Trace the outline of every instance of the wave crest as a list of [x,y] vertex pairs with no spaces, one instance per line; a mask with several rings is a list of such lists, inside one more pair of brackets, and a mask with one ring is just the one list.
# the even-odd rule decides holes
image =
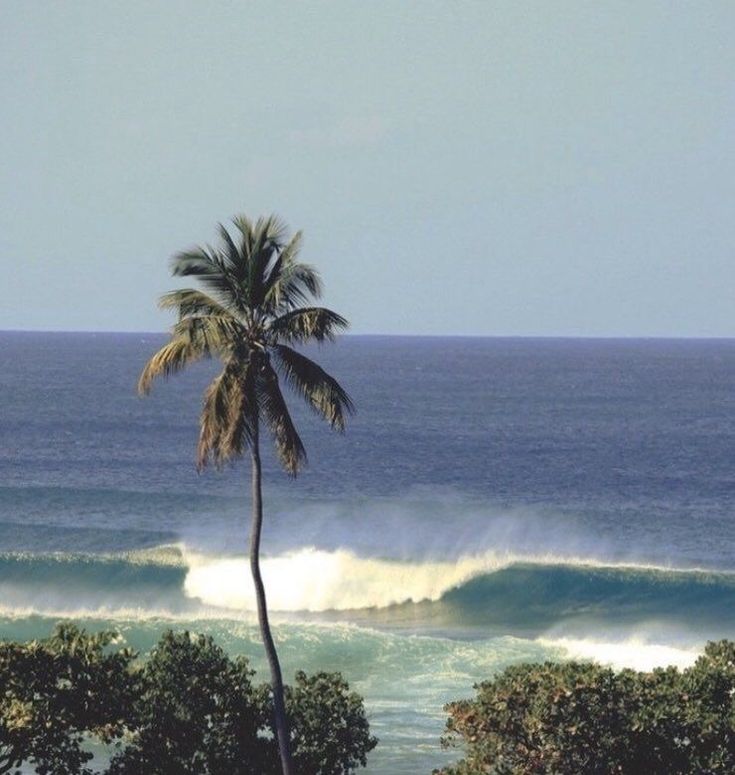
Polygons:
[[[269,607],[276,611],[308,611],[347,610],[367,608],[381,608],[400,603],[438,600],[448,590],[484,572],[497,569],[488,558],[465,558],[455,562],[407,562],[362,558],[347,550],[327,551],[309,548],[262,560],[261,567],[268,595]],[[235,609],[255,610],[256,604],[248,564],[245,558],[213,558],[189,553],[186,559],[189,567],[184,584],[186,594],[214,606]]]
[[[643,622],[653,622],[730,635],[735,631],[735,574],[654,567],[548,555],[520,556],[503,552],[463,556],[457,561],[403,561],[361,557],[345,549],[333,551],[310,548],[262,559],[270,610],[286,619],[348,621],[364,625],[427,632],[468,633],[472,638],[487,632],[539,637],[558,624],[567,629],[563,634],[599,632],[605,623],[616,622],[630,626]],[[184,546],[167,546],[157,550],[115,555],[0,555],[0,599],[3,615],[35,612],[58,616],[70,612],[104,612],[107,616],[177,617],[249,619],[256,608],[247,559],[243,556],[216,556],[197,553]]]
[[[540,571],[544,568],[562,568],[584,570],[713,575],[698,569],[674,569],[658,566],[608,562],[587,558],[546,555],[527,556],[503,553],[491,553],[464,556],[455,561],[401,561],[359,557],[349,550],[326,551],[313,548],[262,559],[261,566],[271,610],[287,612],[314,612],[385,608],[404,603],[437,602],[454,590],[483,577],[517,566],[529,566]],[[215,607],[254,611],[256,605],[247,559],[237,557],[215,558],[183,550],[188,569],[184,584],[185,594]]]

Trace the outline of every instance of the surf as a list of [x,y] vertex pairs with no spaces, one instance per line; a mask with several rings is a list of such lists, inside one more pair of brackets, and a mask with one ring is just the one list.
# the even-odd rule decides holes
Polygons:
[[[562,624],[576,632],[598,632],[611,622],[632,626],[643,621],[676,624],[692,629],[707,624],[714,633],[735,633],[735,613],[731,604],[735,590],[735,574],[703,569],[606,562],[594,558],[490,552],[461,556],[457,561],[401,560],[363,557],[347,549],[328,551],[311,547],[264,558],[261,564],[272,611],[289,619],[355,622],[366,626],[453,632],[474,637],[483,632],[507,632],[524,636],[539,636]],[[0,555],[0,612],[6,616],[49,615],[188,619],[251,619],[255,604],[247,560],[243,555],[204,554],[181,544],[116,554],[34,553],[7,553]]]

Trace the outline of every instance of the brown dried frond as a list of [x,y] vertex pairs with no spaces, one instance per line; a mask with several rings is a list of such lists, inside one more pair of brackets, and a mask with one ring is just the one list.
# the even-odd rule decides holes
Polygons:
[[164,309],[177,309],[180,319],[190,316],[198,315],[226,317],[231,314],[224,303],[203,292],[196,289],[187,288],[171,291],[161,296],[159,300],[159,308]]
[[202,470],[210,461],[219,468],[228,461],[241,456],[252,438],[252,424],[255,408],[253,401],[252,381],[249,363],[243,364],[233,359],[229,361],[223,370],[210,385],[205,393],[201,419],[201,425],[197,456],[197,469]]
[[306,451],[295,427],[280,389],[277,376],[270,365],[266,362],[259,373],[257,384],[259,409],[269,428],[273,437],[277,454],[285,470],[295,477],[299,471],[307,462]]
[[189,340],[196,347],[202,350],[204,355],[226,355],[244,338],[244,330],[242,324],[232,315],[220,315],[194,316],[184,318],[174,325],[172,330],[173,336]]
[[204,354],[201,349],[194,345],[188,337],[176,336],[159,350],[147,363],[138,381],[138,393],[143,394],[149,394],[153,381],[159,376],[165,379],[176,373],[192,362],[201,358]]

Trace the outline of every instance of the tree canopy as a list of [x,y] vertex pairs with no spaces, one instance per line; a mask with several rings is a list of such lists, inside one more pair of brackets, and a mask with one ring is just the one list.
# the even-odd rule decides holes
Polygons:
[[292,346],[331,340],[349,325],[346,319],[327,308],[309,305],[322,294],[322,283],[316,268],[297,260],[302,239],[301,231],[288,238],[285,225],[274,215],[253,221],[243,215],[233,218],[233,234],[221,223],[218,228],[220,244],[195,247],[173,256],[172,271],[175,276],[195,278],[204,289],[177,289],[161,297],[160,307],[177,311],[178,317],[169,342],[150,359],[139,379],[139,391],[148,393],[156,377],[168,378],[198,359],[218,357],[224,366],[205,394],[198,450],[199,469],[212,462],[218,466],[240,455],[252,444],[258,418],[262,419],[271,432],[280,461],[289,474],[295,475],[307,461],[306,451],[293,422],[279,384],[279,376],[336,430],[344,431],[346,415],[355,410],[349,395],[329,373]]
[[[48,640],[0,644],[0,773],[14,773],[24,762],[43,775],[172,775],[277,775],[281,768],[273,727],[273,701],[268,684],[253,685],[253,674],[246,657],[230,657],[208,636],[166,632],[145,661],[118,644],[114,632],[90,634],[72,625],[60,625]],[[366,764],[367,755],[378,742],[370,733],[363,702],[338,673],[319,673],[311,677],[299,671],[293,686],[285,686],[287,709],[292,722],[291,736],[294,764],[299,775],[336,775],[353,772]],[[89,745],[97,743],[113,751],[109,762],[100,762]]]
[[711,642],[693,667],[682,671],[672,667],[643,672],[629,670],[617,671],[595,664],[574,662],[515,665],[507,668],[494,678],[478,685],[476,699],[450,703],[445,742],[447,746],[462,745],[466,755],[458,764],[441,771],[442,775],[550,775],[560,773],[584,773],[588,775],[715,775],[735,772],[735,642]]

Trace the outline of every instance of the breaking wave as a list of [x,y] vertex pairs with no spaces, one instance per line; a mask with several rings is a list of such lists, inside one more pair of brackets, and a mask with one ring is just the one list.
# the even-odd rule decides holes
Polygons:
[[[559,624],[652,621],[685,623],[689,630],[707,622],[712,632],[735,633],[735,574],[703,570],[606,563],[587,558],[491,554],[462,557],[456,562],[386,560],[360,557],[347,550],[328,551],[306,549],[262,560],[270,609],[309,619],[344,620],[366,625],[427,629],[500,629],[525,636],[544,634]],[[0,613],[7,615],[73,615],[102,613],[107,616],[206,618],[250,618],[255,606],[246,558],[193,553],[184,546],[166,546],[151,550],[109,555],[12,553],[0,555]]]

